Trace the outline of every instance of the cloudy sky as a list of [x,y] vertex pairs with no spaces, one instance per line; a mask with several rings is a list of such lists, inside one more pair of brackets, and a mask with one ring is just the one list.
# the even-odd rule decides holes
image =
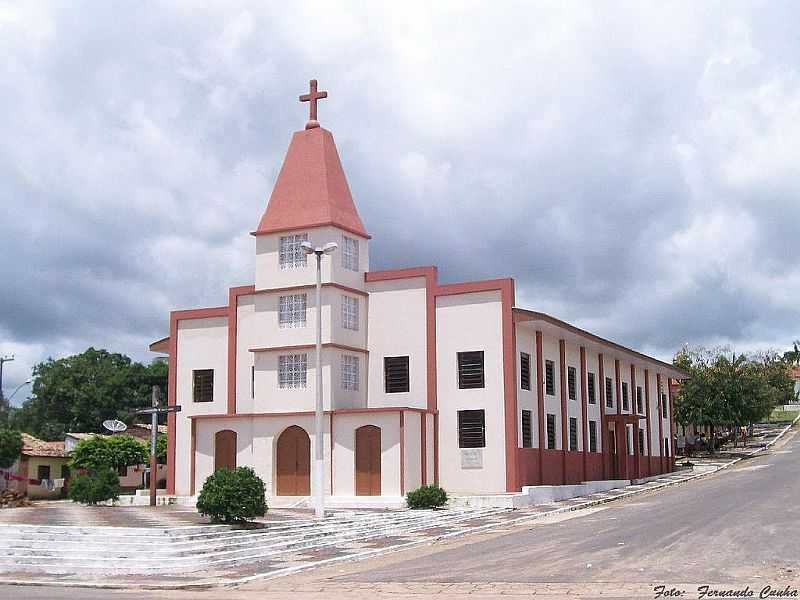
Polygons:
[[443,281],[515,276],[518,306],[541,310],[667,360],[682,343],[729,344],[738,349],[787,348],[800,334],[800,37],[800,7],[794,2],[537,2],[377,3],[226,2],[0,2],[0,353],[17,355],[6,367],[4,385],[8,395],[40,360],[102,346],[148,361],[147,343],[167,334],[170,309],[224,304],[228,286],[253,283],[253,231],[263,211],[292,132],[303,127],[308,109],[296,101],[313,76],[331,96],[320,104],[320,121],[333,132],[361,215],[371,233],[372,269],[437,264]]

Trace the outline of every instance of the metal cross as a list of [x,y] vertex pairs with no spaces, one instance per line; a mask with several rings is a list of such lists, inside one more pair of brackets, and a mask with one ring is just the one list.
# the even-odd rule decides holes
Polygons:
[[309,122],[306,127],[314,122],[317,127],[317,100],[327,98],[327,91],[318,92],[317,89],[318,83],[316,79],[312,79],[309,83],[309,93],[298,96],[301,102],[310,102],[309,113]]

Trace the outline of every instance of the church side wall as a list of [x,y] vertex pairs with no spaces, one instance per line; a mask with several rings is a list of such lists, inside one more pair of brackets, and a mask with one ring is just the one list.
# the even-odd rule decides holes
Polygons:
[[[369,296],[369,407],[404,406],[423,408],[427,407],[427,392],[426,281],[423,276],[405,279],[390,280],[368,283]],[[384,359],[388,356],[409,356],[409,392],[386,393],[384,383]]]
[[[490,291],[436,297],[437,390],[439,417],[439,475],[441,485],[451,493],[500,493],[506,491],[503,347],[502,327],[503,305],[500,291]],[[480,457],[481,466],[477,469],[473,460],[462,462],[462,451],[459,447],[458,434],[458,410],[485,409],[486,446],[482,449],[471,449],[468,453],[474,458]],[[484,351],[485,388],[477,389],[458,389],[457,351]]]
[[[190,495],[191,433],[191,421],[189,417],[193,415],[225,413],[227,409],[227,360],[228,325],[226,317],[213,317],[200,319],[180,320],[177,327],[176,402],[183,408],[176,416],[176,429],[175,492],[179,495]],[[213,402],[194,403],[193,398],[193,371],[199,369],[214,369]]]

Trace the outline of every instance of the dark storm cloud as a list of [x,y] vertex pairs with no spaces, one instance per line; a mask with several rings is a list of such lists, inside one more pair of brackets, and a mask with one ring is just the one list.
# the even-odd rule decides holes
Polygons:
[[573,4],[430,6],[292,4],[287,9],[240,2],[214,6],[154,4],[144,11],[100,4],[26,4],[0,10],[0,198],[5,214],[0,226],[0,350],[19,356],[7,369],[6,388],[21,382],[35,361],[100,345],[145,359],[147,343],[166,334],[170,309],[223,304],[228,287],[253,281],[253,229],[261,216],[292,131],[302,126],[305,108],[295,102],[312,76],[331,94],[319,109],[323,124],[333,131],[361,214],[372,236],[372,269],[437,263],[443,282],[514,275],[518,304],[552,314],[668,359],[682,343],[734,344],[738,348],[783,347],[800,335],[800,269],[795,258],[800,214],[796,158],[800,150],[800,43],[793,29],[799,10],[789,1],[758,9],[748,4]]

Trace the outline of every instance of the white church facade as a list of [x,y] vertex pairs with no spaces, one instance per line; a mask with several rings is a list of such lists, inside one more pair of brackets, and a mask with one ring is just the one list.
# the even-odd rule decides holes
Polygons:
[[[315,258],[307,259],[299,244],[307,240],[317,247],[335,241],[339,249],[322,259],[322,369],[324,416],[325,495],[348,497],[370,495],[398,497],[423,484],[437,483],[452,493],[481,494],[517,491],[524,485],[573,483],[602,479],[630,479],[669,471],[673,469],[672,402],[668,380],[685,376],[669,364],[604,339],[545,314],[516,307],[513,278],[441,285],[433,266],[384,271],[370,270],[370,237],[358,214],[331,133],[319,126],[314,113],[306,128],[293,136],[266,209],[255,231],[255,283],[230,289],[226,306],[172,311],[169,337],[150,347],[169,354],[168,402],[183,409],[168,416],[168,493],[194,496],[215,468],[250,465],[265,482],[269,496],[307,496],[311,495],[315,394]],[[314,86],[307,99],[321,98]]]

